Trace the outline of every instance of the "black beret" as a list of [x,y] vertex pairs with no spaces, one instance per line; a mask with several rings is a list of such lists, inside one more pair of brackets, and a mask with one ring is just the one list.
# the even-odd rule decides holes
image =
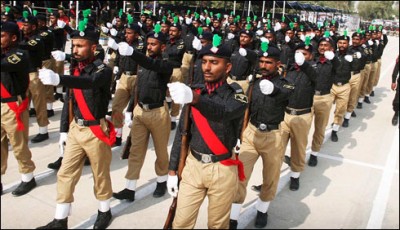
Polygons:
[[248,30],[244,29],[240,31],[239,35],[243,33],[246,34],[251,37],[254,37],[254,32],[252,30]]
[[266,29],[264,32],[264,34],[268,33],[275,34],[275,33],[274,29],[270,28],[272,29]]
[[199,52],[198,57],[201,58],[204,56],[213,56],[230,60],[232,53],[230,48],[225,44],[221,45],[218,47],[213,47],[212,43],[203,47],[202,48]]
[[351,37],[342,35],[338,37],[337,40],[337,41],[341,40],[345,40],[350,41],[350,38]]
[[164,33],[158,32],[160,33],[154,33],[156,32],[152,31],[147,34],[147,38],[153,38],[158,40],[162,43],[166,43],[167,40],[166,35],[162,34]]
[[258,50],[257,51],[259,57],[268,57],[278,59],[280,58],[280,52],[279,48],[274,45],[273,43],[269,43],[268,46],[268,48],[265,53],[264,51],[260,49]]
[[335,43],[331,37],[321,37],[318,42],[318,46],[322,41],[326,41],[330,43],[333,48],[335,45]]
[[1,31],[3,32],[7,32],[13,35],[17,35],[18,38],[20,34],[20,31],[18,26],[15,22],[7,21],[5,22],[2,22],[1,25]]
[[46,21],[47,21],[46,15],[42,14],[37,14],[36,16],[37,20]]
[[24,18],[23,18],[22,22],[36,25],[38,24],[37,18],[34,16],[29,15],[28,17]]
[[313,52],[313,46],[311,44],[307,45],[303,42],[299,43],[296,47],[295,50],[302,49],[306,50],[311,53]]
[[181,27],[180,23],[173,23],[169,26],[172,27],[176,27],[180,32],[182,29],[182,25]]
[[355,31],[352,35],[352,38],[357,36],[361,38],[363,37],[362,33],[356,32]]
[[53,16],[57,18],[61,17],[60,16],[58,12],[56,11],[49,13],[49,16]]
[[141,27],[136,23],[129,23],[131,24],[127,24],[126,27],[127,29],[131,29],[138,33],[140,33]]
[[85,30],[84,31],[74,30],[71,34],[71,39],[84,39],[92,41],[97,44],[99,40],[100,36],[100,31],[95,29],[95,27],[93,26],[87,26]]
[[208,31],[204,31],[203,34],[198,36],[200,40],[201,39],[204,39],[210,41],[214,40],[213,39],[213,33],[212,33]]
[[161,21],[160,25],[161,24],[165,24],[169,26],[171,26],[171,22],[168,20],[164,20],[166,21]]
[[6,11],[2,12],[2,15],[6,16],[10,19],[9,20],[13,21],[15,18],[14,14],[10,12],[4,12]]

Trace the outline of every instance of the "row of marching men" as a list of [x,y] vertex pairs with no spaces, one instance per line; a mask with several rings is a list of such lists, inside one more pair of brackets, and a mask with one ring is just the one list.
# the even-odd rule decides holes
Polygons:
[[[79,179],[85,159],[89,159],[94,177],[94,193],[99,202],[98,215],[93,228],[106,228],[112,220],[110,205],[111,198],[133,201],[151,134],[155,147],[157,184],[153,197],[163,197],[167,191],[172,197],[178,197],[175,217],[167,225],[176,228],[193,228],[202,202],[207,195],[209,200],[208,228],[236,228],[241,206],[246,196],[247,183],[252,173],[253,167],[259,157],[263,159],[263,179],[257,204],[256,227],[266,227],[269,205],[275,196],[287,143],[291,142],[291,156],[287,160],[291,168],[290,190],[299,190],[299,177],[304,168],[308,134],[314,118],[315,129],[308,166],[316,166],[318,153],[321,149],[333,101],[336,105],[331,141],[338,141],[337,132],[340,126],[347,127],[355,107],[362,108],[363,102],[370,103],[369,99],[379,79],[380,58],[387,43],[386,31],[370,27],[363,32],[336,34],[337,25],[333,23],[320,28],[312,28],[285,22],[285,17],[272,27],[273,22],[266,18],[261,24],[249,21],[221,23],[219,17],[200,17],[197,13],[185,15],[184,21],[172,15],[159,20],[143,14],[145,21],[135,22],[133,16],[121,13],[110,23],[96,26],[87,11],[77,30],[69,31],[72,41],[71,57],[58,49],[50,53],[56,61],[71,60],[70,76],[37,65],[36,81],[44,85],[66,87],[66,94],[60,122],[60,145],[65,153],[51,166],[57,169],[57,203],[54,220],[41,228],[66,228],[73,198],[74,188]],[[25,194],[37,186],[33,174],[35,167],[28,147],[27,132],[27,75],[30,71],[20,67],[32,64],[28,59],[33,55],[17,46],[21,32],[14,22],[2,23],[2,32],[7,33],[9,41],[2,56],[2,84],[10,95],[2,95],[2,117],[9,117],[4,135],[10,140],[2,142],[2,174],[5,173],[8,141],[12,146],[19,163],[23,181],[12,194],[16,196]],[[122,129],[124,124],[130,125],[128,165],[125,188],[119,192],[113,192],[110,173],[112,146],[122,145]],[[107,51],[102,50],[98,43],[100,32],[109,36]],[[170,155],[167,149],[170,132],[178,124]],[[111,119],[106,119],[110,97],[112,101]],[[114,98],[111,97],[114,79],[116,81]],[[222,30],[218,22],[225,26]]]

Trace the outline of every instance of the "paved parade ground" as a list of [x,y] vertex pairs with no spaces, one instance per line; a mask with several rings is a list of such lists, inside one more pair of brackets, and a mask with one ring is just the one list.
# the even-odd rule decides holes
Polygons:
[[[266,228],[276,229],[299,228],[308,228],[360,229],[370,228],[399,229],[399,126],[392,126],[391,121],[393,115],[392,102],[395,92],[390,89],[392,72],[399,52],[399,38],[389,36],[389,42],[383,52],[380,80],[370,104],[363,104],[363,109],[355,109],[357,117],[351,118],[349,128],[340,128],[338,133],[339,141],[335,143],[330,140],[331,126],[327,127],[325,141],[320,153],[317,167],[306,166],[300,177],[300,187],[298,191],[289,191],[289,169],[285,162],[282,166],[278,193],[268,209],[268,224]],[[56,205],[56,171],[47,168],[47,164],[59,158],[59,129],[62,103],[58,101],[54,105],[56,115],[50,118],[49,133],[50,139],[40,143],[29,143],[36,167],[35,174],[37,187],[24,196],[14,197],[11,193],[21,181],[17,163],[11,150],[8,159],[8,169],[1,179],[5,193],[1,196],[1,229],[20,229],[35,228],[46,224],[53,219]],[[172,199],[168,193],[162,198],[153,198],[152,194],[156,186],[156,175],[154,170],[155,154],[151,140],[137,188],[135,202],[130,202],[111,199],[111,211],[114,217],[109,229],[159,229],[163,227]],[[85,166],[81,177],[76,187],[71,215],[68,219],[68,228],[92,228],[97,215],[98,203],[93,193],[93,179],[90,166]],[[255,203],[258,194],[249,187],[262,183],[262,171],[261,158],[255,166],[252,176],[249,182],[247,197],[243,206],[238,227],[242,229],[253,228],[256,215]],[[127,160],[121,160],[120,155],[130,128],[124,126],[123,146],[113,148],[113,157],[111,165],[111,175],[113,190],[117,192],[125,188],[125,174],[127,170]],[[195,228],[207,228],[207,201],[205,200]],[[36,118],[30,118],[30,140],[39,132]],[[175,131],[171,131],[168,150],[171,149]],[[329,123],[333,120],[334,105]],[[312,127],[309,138],[309,147],[313,129]],[[307,160],[311,150],[307,148]],[[291,153],[288,147],[286,154]]]

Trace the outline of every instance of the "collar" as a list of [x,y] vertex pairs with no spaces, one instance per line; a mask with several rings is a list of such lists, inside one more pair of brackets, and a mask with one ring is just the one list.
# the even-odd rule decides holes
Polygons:
[[319,57],[319,61],[322,65],[323,64],[328,61],[327,60],[324,56],[323,56],[321,56]]
[[205,88],[207,92],[209,95],[214,92],[227,81],[224,80],[222,80],[218,82],[208,83],[210,82],[205,82]]
[[85,67],[94,62],[95,58],[93,57],[92,59],[88,59],[80,62],[79,61],[77,66],[79,70],[79,72],[82,72],[83,69],[85,69]]

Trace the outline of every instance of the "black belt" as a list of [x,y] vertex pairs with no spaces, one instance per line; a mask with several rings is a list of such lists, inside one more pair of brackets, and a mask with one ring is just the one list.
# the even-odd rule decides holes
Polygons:
[[100,120],[88,120],[80,119],[76,117],[75,116],[75,121],[78,125],[83,126],[89,126],[100,125]]
[[355,74],[359,74],[361,72],[359,71],[352,71],[353,76]]
[[241,80],[246,80],[246,78],[243,79],[237,76],[230,75],[231,79],[236,81]]
[[216,155],[212,154],[207,154],[201,153],[196,151],[191,148],[191,152],[194,157],[199,161],[203,163],[209,163],[213,162],[213,163],[217,162],[231,158],[232,154],[233,153],[229,152],[225,154]]
[[14,102],[18,101],[18,97],[21,97],[22,101],[23,100],[27,97],[24,95],[16,95],[18,96],[14,96],[7,98],[1,98],[1,102],[3,103]]
[[136,72],[130,71],[124,71],[126,72],[122,72],[126,75],[131,75],[129,76],[136,75]]
[[254,120],[250,120],[251,124],[252,124],[259,130],[263,132],[268,132],[270,131],[279,129],[279,124],[268,124],[252,121]]
[[366,61],[366,64],[369,64],[373,61]]
[[299,110],[294,109],[290,108],[286,108],[286,113],[290,114],[291,115],[301,115],[306,114],[311,112],[311,108]]
[[330,90],[315,90],[315,95],[322,96],[323,95],[330,94]]
[[342,86],[348,83],[349,82],[335,82],[334,84],[338,86]]
[[145,104],[141,102],[138,103],[141,108],[145,110],[149,110],[161,107],[164,105],[164,102],[154,103],[149,104]]

